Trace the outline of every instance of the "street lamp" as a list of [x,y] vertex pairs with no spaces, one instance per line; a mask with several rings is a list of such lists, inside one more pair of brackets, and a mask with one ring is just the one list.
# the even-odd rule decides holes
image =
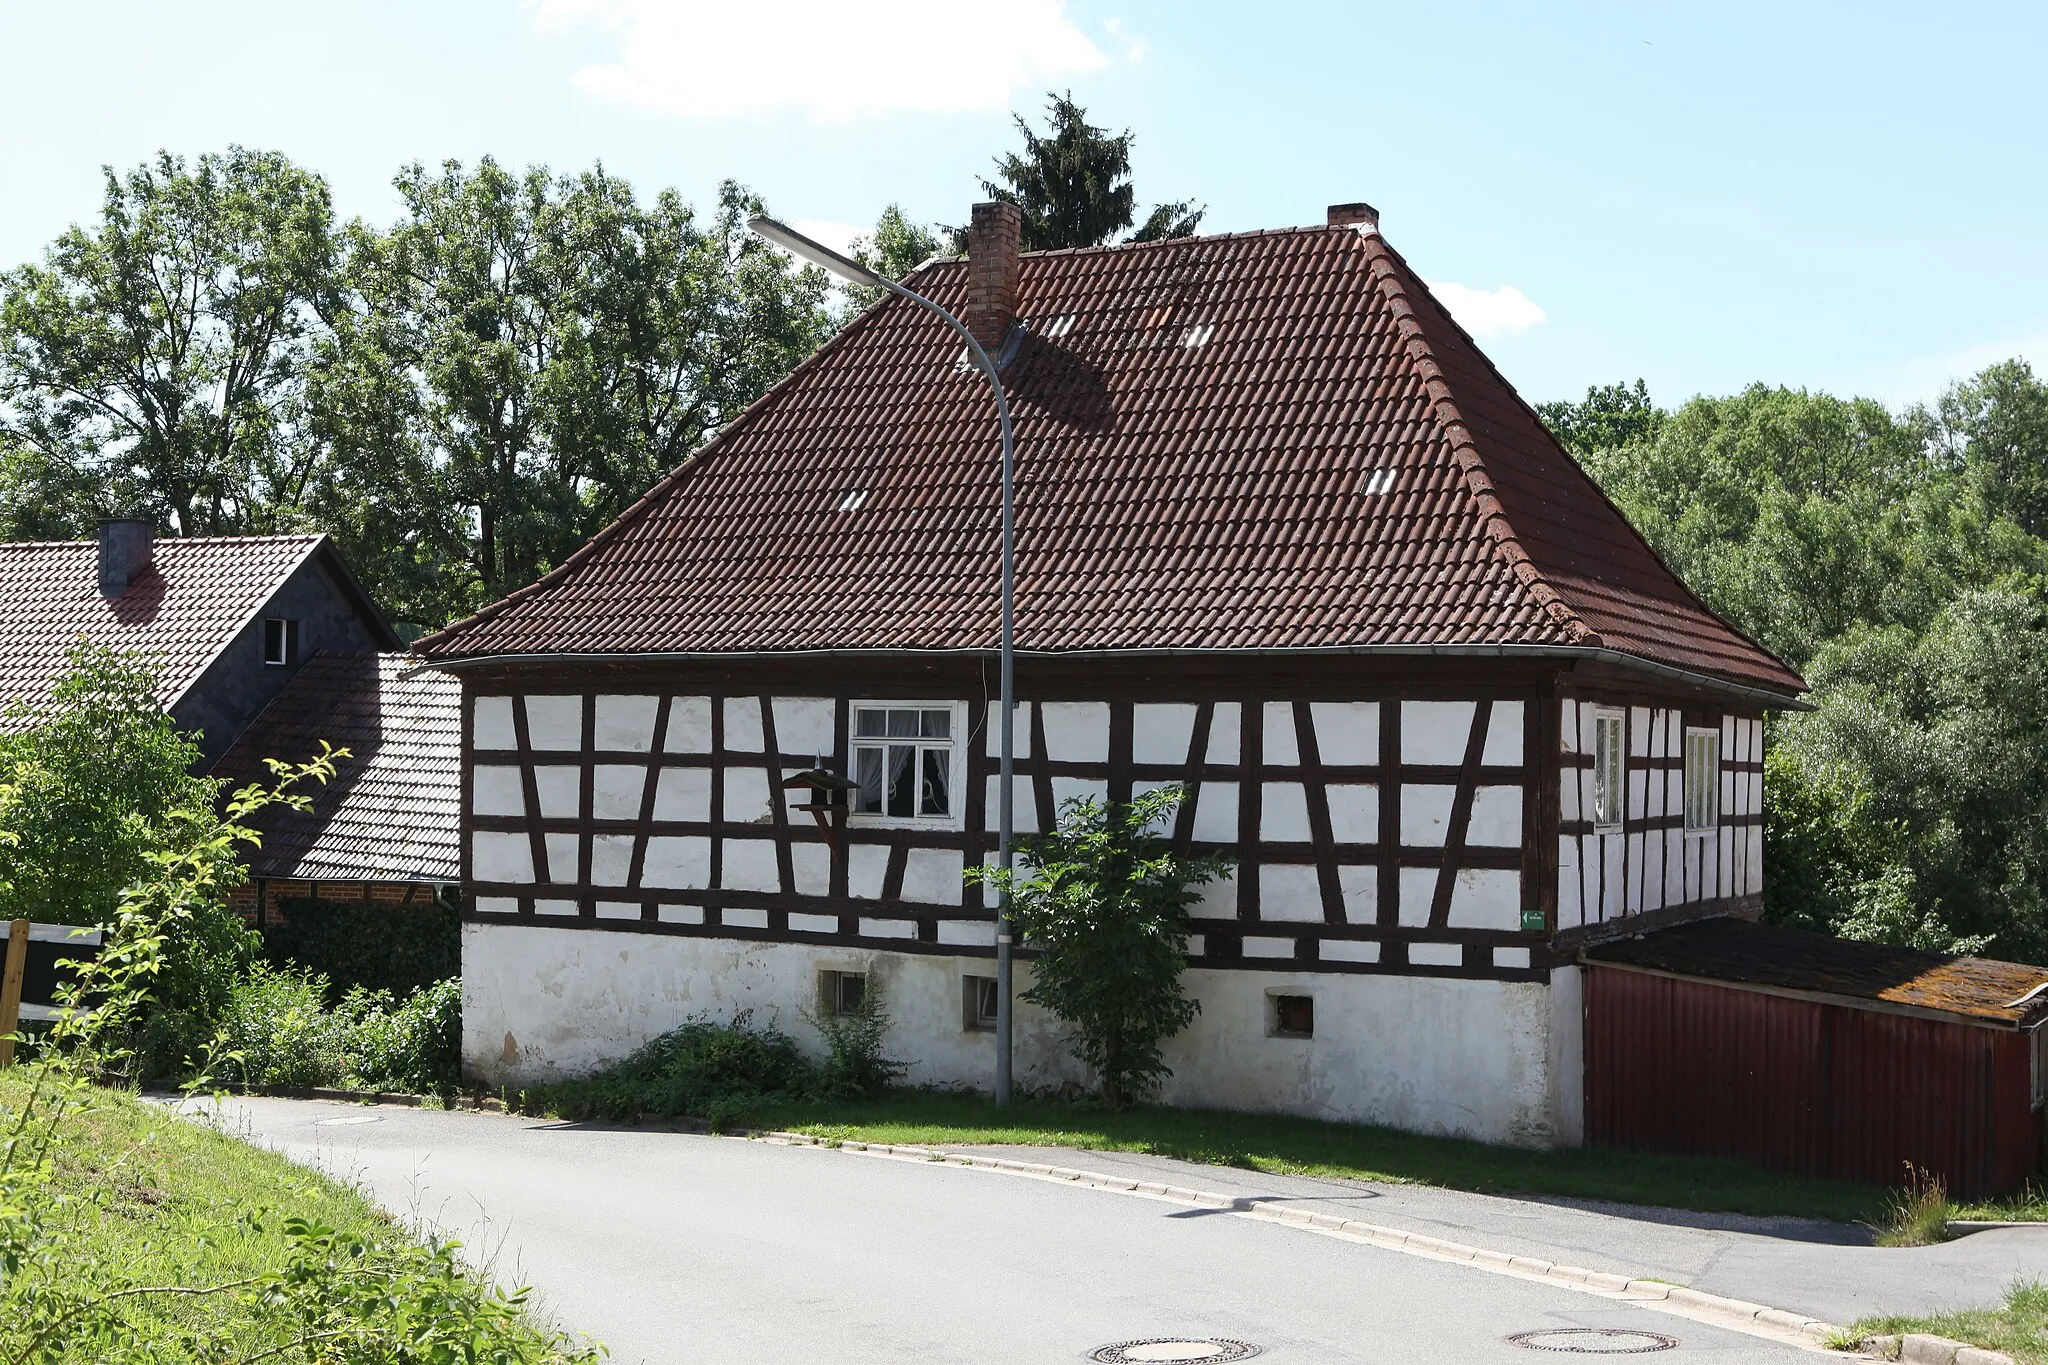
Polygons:
[[[756,216],[749,220],[749,228],[760,237],[854,284],[883,290],[912,302],[938,316],[964,340],[968,353],[992,385],[1001,439],[1001,526],[999,834],[998,863],[1005,875],[1013,868],[1014,666],[1014,466],[1012,429],[1004,392],[996,366],[974,335],[959,319],[933,301],[768,217]],[[1012,1086],[1012,939],[1007,888],[1000,893],[996,925],[997,1023],[996,1104],[1009,1104]]]

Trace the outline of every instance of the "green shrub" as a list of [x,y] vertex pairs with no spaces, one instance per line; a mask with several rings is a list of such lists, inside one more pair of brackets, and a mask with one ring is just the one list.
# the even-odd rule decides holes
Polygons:
[[283,922],[264,931],[263,955],[274,963],[293,963],[323,974],[331,984],[331,1000],[337,1003],[355,988],[389,992],[400,999],[419,989],[460,974],[459,912],[452,906],[436,901],[401,906],[375,902],[292,898],[279,903]]
[[879,993],[871,983],[860,1008],[846,1015],[807,1017],[824,1035],[828,1056],[822,1065],[806,1059],[793,1039],[775,1029],[755,1029],[746,1010],[720,1025],[700,1016],[651,1040],[619,1062],[588,1077],[528,1090],[523,1100],[527,1109],[620,1120],[644,1115],[705,1117],[716,1131],[762,1108],[794,1100],[867,1098],[881,1094],[903,1069],[881,1053],[889,1021]]
[[460,981],[434,982],[395,1004],[388,993],[354,989],[333,1009],[326,1006],[330,985],[318,972],[258,962],[234,988],[221,1022],[229,1077],[250,1085],[339,1087],[420,1093],[453,1091],[459,1081]]
[[352,1079],[364,1088],[415,1093],[451,1093],[460,1081],[461,982],[450,978],[416,990],[393,1008],[383,993],[352,992],[339,1012],[350,1015],[348,1042]]
[[234,988],[219,1022],[226,1050],[234,1059],[230,1064],[245,1084],[320,1087],[337,1084],[347,1069],[348,1019],[326,1008],[327,981],[315,972],[257,962]]

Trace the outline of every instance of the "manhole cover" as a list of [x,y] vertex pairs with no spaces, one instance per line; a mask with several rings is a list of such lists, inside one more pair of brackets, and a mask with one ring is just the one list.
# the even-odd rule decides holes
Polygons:
[[346,1126],[366,1124],[382,1121],[381,1116],[351,1116],[330,1118],[316,1121],[315,1126]]
[[1086,1359],[1106,1365],[1135,1365],[1139,1362],[1202,1362],[1206,1365],[1217,1362],[1241,1361],[1260,1354],[1261,1347],[1243,1341],[1203,1338],[1160,1338],[1123,1342],[1099,1347],[1089,1353]]
[[1605,1354],[1640,1354],[1672,1349],[1680,1344],[1676,1338],[1647,1331],[1595,1328],[1539,1329],[1507,1337],[1510,1343],[1527,1349],[1558,1352]]

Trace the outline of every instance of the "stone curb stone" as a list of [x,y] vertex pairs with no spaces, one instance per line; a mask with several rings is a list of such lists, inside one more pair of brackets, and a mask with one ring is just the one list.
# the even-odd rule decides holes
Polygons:
[[[1039,1177],[1224,1210],[1267,1221],[1360,1238],[1387,1248],[1471,1264],[1495,1271],[1617,1294],[1664,1301],[1713,1318],[1804,1337],[1818,1344],[1843,1334],[1839,1327],[1802,1315],[1660,1282],[1573,1267],[1445,1240],[1427,1235],[1282,1205],[1253,1204],[1241,1198],[1069,1168],[929,1149],[828,1142],[802,1134],[778,1131],[748,1134],[793,1145],[841,1146],[848,1150],[914,1156],[964,1166]],[[2008,1356],[1930,1337],[1908,1337],[1906,1341],[1942,1342],[1948,1353],[1897,1357],[1911,1365],[2016,1365]]]
[[1929,1334],[1911,1333],[1899,1338],[1896,1359],[1906,1365],[2014,1365],[2013,1358],[2005,1353],[1974,1347],[1964,1343]]

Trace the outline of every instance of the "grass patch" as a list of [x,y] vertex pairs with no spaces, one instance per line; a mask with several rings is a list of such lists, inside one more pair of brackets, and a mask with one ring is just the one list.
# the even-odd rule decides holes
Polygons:
[[[291,1263],[291,1246],[282,1226],[287,1216],[313,1221],[379,1248],[413,1248],[415,1239],[363,1196],[302,1166],[117,1091],[96,1091],[92,1108],[66,1117],[52,1158],[50,1231],[62,1240],[65,1278],[79,1285],[216,1286],[284,1270]],[[120,1358],[134,1362],[247,1359],[294,1341],[306,1327],[290,1306],[249,1294],[223,1293],[203,1297],[145,1296],[122,1300]],[[19,1071],[0,1077],[0,1117],[17,1112],[28,1092]],[[531,1354],[517,1359],[553,1359],[538,1328],[517,1328]],[[0,1341],[21,1348],[0,1324]],[[284,1359],[311,1359],[301,1351]]]
[[1876,1229],[1877,1245],[1891,1248],[1928,1246],[1948,1240],[1947,1224],[1954,1213],[1944,1181],[1908,1164],[1906,1185],[1889,1197],[1886,1217]]
[[1140,1106],[1114,1111],[1094,1102],[1020,1098],[1005,1110],[974,1094],[899,1090],[865,1101],[766,1100],[748,1106],[735,1121],[802,1132],[824,1138],[913,1145],[1016,1144],[1144,1153],[1281,1174],[1321,1175],[1429,1185],[1488,1193],[1560,1196],[1716,1212],[1814,1217],[1852,1222],[1872,1222],[1885,1214],[1886,1192],[1877,1188],[1771,1172],[1732,1161],[1594,1148],[1538,1151],[1286,1116]]
[[2030,1182],[2021,1194],[2004,1199],[1959,1205],[1952,1209],[1950,1217],[1957,1220],[1978,1221],[2048,1222],[2048,1187]]
[[1931,1334],[2006,1353],[2026,1365],[2048,1365],[2048,1285],[2033,1281],[2014,1284],[2000,1305],[1990,1308],[1922,1317],[1891,1316],[1862,1320],[1851,1332],[1860,1338],[1911,1333]]

